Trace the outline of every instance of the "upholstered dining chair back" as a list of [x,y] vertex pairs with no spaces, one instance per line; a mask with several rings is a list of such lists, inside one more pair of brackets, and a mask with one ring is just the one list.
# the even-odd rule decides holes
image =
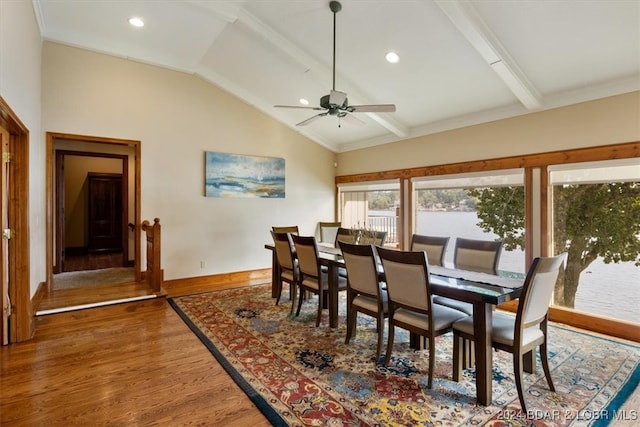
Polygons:
[[336,232],[335,245],[337,247],[339,247],[339,242],[344,242],[352,244],[357,244],[357,234],[352,229],[341,227],[339,227]]
[[554,257],[541,257],[535,258],[528,272],[519,301],[516,323],[520,325],[522,339],[525,329],[538,326],[542,321],[546,320],[557,280],[564,262],[565,254],[561,254]]
[[388,312],[388,302],[387,291],[383,288],[380,278],[376,251],[374,245],[358,245],[339,242],[347,272],[347,331],[345,341],[347,345],[356,332],[357,312],[366,314],[376,319],[376,329],[378,333],[375,363],[379,362],[384,332],[384,320]]
[[318,253],[317,244],[314,236],[306,236],[292,235],[291,237],[293,241],[299,266],[303,281],[309,281],[310,279],[319,280],[321,270],[318,259]]
[[349,229],[341,227],[337,231],[335,245],[337,247],[339,246],[339,242],[343,242],[351,244],[356,244],[365,245],[372,244],[375,246],[384,246],[387,236],[387,231],[376,231],[360,229]]
[[432,303],[429,276],[427,254],[423,251],[400,251],[378,247],[376,249],[382,262],[386,281],[389,301],[389,335],[384,363],[387,365],[390,361],[396,326],[408,330],[413,333],[427,338],[429,350],[429,371],[428,388],[432,388],[435,363],[435,337],[450,331],[454,322],[469,315],[452,308]]
[[274,241],[274,245],[279,265],[283,269],[291,271],[297,270],[297,263],[295,260],[293,242],[289,233],[273,232],[271,232]]
[[500,241],[494,241],[478,240],[462,238],[456,238],[454,253],[454,264],[455,268],[492,274],[497,274],[497,269],[501,253],[503,243]]
[[427,253],[428,261],[430,265],[443,266],[444,264],[444,259],[446,252],[446,248],[451,237],[429,236],[425,235],[413,234],[410,251],[423,251]]
[[298,281],[300,277],[297,259],[295,255],[295,251],[290,233],[277,233],[272,231],[271,233],[274,241],[274,245],[280,273],[277,284],[276,305],[278,305],[282,294],[282,282],[290,284],[290,294],[292,302],[292,312],[297,292]]
[[282,233],[290,233],[296,235],[300,234],[299,233],[299,228],[296,224],[295,226],[273,226],[272,229],[273,232]]
[[340,242],[340,247],[348,274],[348,286],[359,293],[377,297],[379,290],[379,279],[375,249],[373,245],[358,245]]
[[426,257],[424,252],[409,252],[386,249],[378,247],[377,250],[382,261],[389,297],[394,303],[426,314],[430,312],[431,308],[431,298],[430,289],[428,285],[428,270]]
[[319,222],[320,237],[320,241],[323,243],[335,244],[338,230],[342,224],[339,222]]
[[[540,346],[540,358],[550,391],[555,391],[550,371],[548,360],[547,335],[548,312],[557,279],[564,263],[565,254],[561,254],[554,257],[538,257],[534,259],[528,271],[519,299],[517,312],[515,317],[501,312],[494,313],[491,326],[491,339],[493,347],[513,354],[513,369],[517,391],[523,413],[527,412],[522,379],[526,355],[529,366],[535,366],[535,349]],[[468,319],[463,319],[454,323],[453,328],[454,333],[453,360],[454,371],[453,376],[454,381],[458,381],[460,377],[462,351],[460,345],[462,339],[474,340],[474,323]]]

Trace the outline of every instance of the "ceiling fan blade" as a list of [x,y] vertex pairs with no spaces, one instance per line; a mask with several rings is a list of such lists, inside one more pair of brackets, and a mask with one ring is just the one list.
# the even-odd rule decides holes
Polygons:
[[329,113],[320,113],[305,120],[301,122],[296,124],[296,126],[304,126],[316,120],[321,117],[325,116]]
[[345,115],[344,116],[340,116],[340,120],[341,119],[350,124],[361,126],[365,125],[366,123],[360,119],[355,116],[354,115],[345,113]]
[[352,105],[348,107],[348,111],[353,112],[395,112],[396,110],[395,104],[379,104],[375,105]]
[[319,110],[323,110],[323,108],[319,107],[304,106],[284,105],[274,105],[275,108],[287,108],[302,109]]
[[334,90],[331,90],[330,93],[329,97],[329,101],[330,105],[334,105],[339,107],[343,106],[345,102],[347,99],[347,95],[346,93]]

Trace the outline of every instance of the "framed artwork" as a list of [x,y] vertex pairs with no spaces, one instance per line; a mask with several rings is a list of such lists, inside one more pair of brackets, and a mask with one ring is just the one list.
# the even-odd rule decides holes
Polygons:
[[241,155],[216,152],[205,152],[205,197],[239,198],[285,198],[285,159],[281,158],[254,156]]

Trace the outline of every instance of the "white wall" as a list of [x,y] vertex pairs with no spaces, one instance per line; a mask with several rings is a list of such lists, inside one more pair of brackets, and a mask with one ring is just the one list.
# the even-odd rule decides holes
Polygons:
[[338,154],[337,176],[376,171],[383,171],[477,160],[498,158],[628,142],[640,141],[640,91],[626,94],[492,122],[401,141],[395,143]]
[[[270,267],[270,254],[263,245],[272,240],[269,231],[272,225],[299,225],[303,234],[314,234],[319,221],[334,220],[334,154],[216,87],[195,76],[49,42],[43,44],[42,75],[42,127],[44,131],[140,140],[142,155],[142,219],[160,217],[162,227],[162,262],[166,280]],[[204,196],[204,151],[211,151],[286,158],[286,199],[208,198]]]
[[39,284],[45,280],[46,272],[45,253],[46,249],[45,172],[46,161],[44,136],[41,130],[41,112],[40,105],[41,83],[41,39],[31,1],[10,1],[0,0],[0,94],[29,131],[29,215],[30,249],[30,286],[32,296]]

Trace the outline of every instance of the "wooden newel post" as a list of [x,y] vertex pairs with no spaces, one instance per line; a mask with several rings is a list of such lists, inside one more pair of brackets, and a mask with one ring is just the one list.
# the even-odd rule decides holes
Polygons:
[[161,267],[161,227],[159,218],[154,218],[154,223],[152,226],[148,220],[143,221],[142,225],[142,229],[146,234],[146,240],[147,244],[146,251],[146,280],[150,287],[155,292],[160,292],[163,279],[163,273]]

